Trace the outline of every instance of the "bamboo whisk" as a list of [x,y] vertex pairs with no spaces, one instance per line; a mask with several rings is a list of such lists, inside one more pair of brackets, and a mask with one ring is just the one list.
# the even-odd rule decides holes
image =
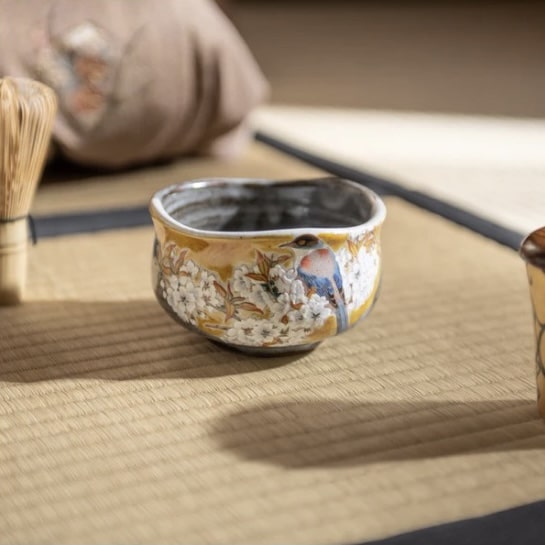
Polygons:
[[34,80],[22,78],[0,78],[0,305],[15,304],[22,300],[26,283],[28,232],[28,214],[43,168],[57,106],[56,97],[52,89]]

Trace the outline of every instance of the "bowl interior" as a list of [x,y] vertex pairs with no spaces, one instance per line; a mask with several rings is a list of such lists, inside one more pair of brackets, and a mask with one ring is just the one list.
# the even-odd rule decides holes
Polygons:
[[229,232],[248,231],[263,231],[294,228],[345,228],[360,225],[366,222],[372,217],[374,210],[374,200],[358,186],[338,179],[328,178],[319,180],[269,183],[254,181],[247,181],[236,183],[221,180],[199,181],[176,186],[164,194],[160,200],[166,213],[174,220],[188,227],[201,230]]

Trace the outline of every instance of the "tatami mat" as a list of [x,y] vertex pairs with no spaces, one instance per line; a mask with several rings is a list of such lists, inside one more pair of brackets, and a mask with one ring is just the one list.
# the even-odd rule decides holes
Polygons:
[[515,253],[407,204],[389,198],[384,237],[384,281],[381,299],[368,319],[344,335],[324,342],[314,352],[295,358],[258,359],[222,349],[173,323],[152,297],[149,274],[152,234],[149,228],[43,240],[32,251],[27,304],[19,308],[0,310],[0,536],[8,543],[349,543],[489,512],[542,498],[545,487],[545,425],[536,415],[531,320],[524,267]]
[[323,175],[323,171],[308,165],[257,142],[251,142],[241,155],[228,160],[208,157],[185,157],[171,163],[121,172],[102,172],[89,170],[66,164],[53,164],[46,170],[44,180],[38,190],[31,212],[38,216],[46,214],[69,213],[92,210],[146,205],[154,192],[168,185],[197,178],[218,176],[229,177],[269,178],[274,179],[315,177]]

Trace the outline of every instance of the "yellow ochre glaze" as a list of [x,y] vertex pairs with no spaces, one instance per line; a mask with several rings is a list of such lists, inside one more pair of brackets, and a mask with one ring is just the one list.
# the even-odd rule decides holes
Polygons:
[[243,263],[251,263],[255,261],[255,253],[256,249],[262,252],[270,252],[291,257],[291,251],[279,247],[282,243],[290,242],[293,237],[287,236],[261,237],[255,237],[251,240],[244,238],[235,239],[226,237],[195,237],[177,231],[166,226],[164,240],[160,241],[162,245],[171,241],[175,243],[181,248],[185,248],[191,251],[192,258],[202,266],[218,273],[225,282],[231,277],[234,266]]
[[342,247],[346,245],[347,239],[348,238],[346,234],[335,234],[324,232],[318,235],[321,240],[322,240],[335,252],[339,251]]

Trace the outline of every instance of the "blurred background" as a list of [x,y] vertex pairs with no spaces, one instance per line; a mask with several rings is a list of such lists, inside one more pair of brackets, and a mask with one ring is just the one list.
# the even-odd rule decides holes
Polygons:
[[[108,170],[119,174],[135,167],[146,168],[169,161],[178,163],[168,172],[151,171],[144,177],[154,183],[138,182],[140,203],[161,186],[198,176],[303,177],[327,172],[344,177],[349,169],[364,184],[372,177],[386,180],[380,190],[405,197],[416,190],[522,233],[545,223],[545,28],[545,2],[526,0],[206,0],[162,0],[159,10],[154,0],[79,0],[37,0],[32,4],[15,0],[0,0],[0,12],[10,16],[0,20],[0,74],[38,78],[53,87],[59,98],[59,110],[53,132],[55,162],[46,171],[46,181],[81,178],[112,184],[96,174],[61,170],[66,164]],[[301,168],[295,160],[284,170],[287,154],[309,162],[314,168]],[[128,176],[123,183],[135,185]],[[261,143],[252,140],[256,132]]]
[[519,1],[467,0],[449,1],[409,0],[222,0],[221,4],[248,43],[271,84],[273,102],[375,109],[394,109],[533,117],[545,117],[545,2],[523,0]]

